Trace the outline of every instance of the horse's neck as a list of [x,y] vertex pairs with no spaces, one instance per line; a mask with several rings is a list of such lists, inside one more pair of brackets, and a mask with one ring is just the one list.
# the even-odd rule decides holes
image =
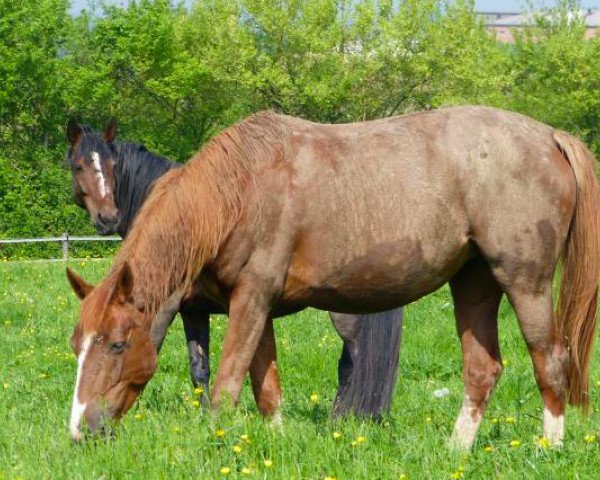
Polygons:
[[152,154],[138,145],[122,143],[117,145],[117,162],[115,168],[115,203],[121,215],[118,232],[121,237],[125,237],[131,228],[132,224],[140,209],[150,192],[153,182],[171,169],[179,167],[180,165],[165,158]]

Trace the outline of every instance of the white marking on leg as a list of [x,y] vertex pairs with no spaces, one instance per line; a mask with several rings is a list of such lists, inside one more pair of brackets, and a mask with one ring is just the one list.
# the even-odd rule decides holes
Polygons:
[[283,425],[283,419],[280,411],[278,411],[272,416],[271,421],[272,426],[281,428]]
[[100,155],[94,150],[91,154],[96,175],[95,175],[98,182],[98,186],[101,198],[105,198],[107,191],[105,178],[102,171],[100,160]]
[[78,367],[75,387],[70,422],[70,427],[71,435],[74,440],[81,440],[82,435],[79,429],[81,418],[85,412],[86,404],[79,401],[79,389],[83,367],[92,339],[92,335],[85,337],[78,359]]
[[456,421],[452,435],[450,439],[450,444],[453,448],[469,450],[474,442],[479,426],[481,422],[482,416],[478,408],[473,406],[468,395],[464,395],[463,404]]
[[549,440],[552,445],[558,446],[562,445],[562,442],[564,434],[564,415],[555,416],[546,408],[544,408],[543,420],[544,430],[544,436]]
[[270,426],[274,428],[278,428],[279,430],[283,430],[283,419],[280,408],[281,402],[282,401],[281,397],[280,397],[277,402],[277,408],[274,414],[271,416],[270,421]]

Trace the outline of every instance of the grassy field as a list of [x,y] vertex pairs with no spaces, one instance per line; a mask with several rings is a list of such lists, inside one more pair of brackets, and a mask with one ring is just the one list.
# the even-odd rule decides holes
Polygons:
[[[78,302],[65,280],[63,263],[2,263],[0,270],[0,479],[199,478],[324,479],[383,479],[596,478],[600,475],[600,453],[595,435],[600,436],[600,421],[595,413],[587,420],[574,410],[568,410],[565,446],[557,451],[536,445],[541,431],[541,401],[533,377],[530,361],[510,306],[503,302],[500,322],[501,344],[506,366],[471,455],[454,453],[445,446],[462,398],[461,359],[447,287],[407,308],[399,381],[390,415],[380,424],[351,420],[331,421],[329,414],[336,387],[336,364],[341,344],[325,314],[312,309],[275,322],[284,394],[283,427],[274,427],[260,418],[246,384],[239,409],[214,416],[199,408],[188,377],[187,356],[180,322],[174,323],[161,354],[159,371],[111,438],[77,445],[70,442],[67,426],[77,365],[68,343],[77,316]],[[84,277],[95,282],[105,274],[110,261],[70,262]],[[226,322],[221,316],[212,323],[213,342],[212,363],[215,369]],[[600,403],[600,367],[594,362],[592,376],[594,406]],[[451,393],[442,399],[434,398],[434,390],[446,387]]]

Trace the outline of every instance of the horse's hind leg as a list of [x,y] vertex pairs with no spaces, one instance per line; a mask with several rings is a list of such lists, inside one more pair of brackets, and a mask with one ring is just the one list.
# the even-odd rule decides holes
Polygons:
[[548,280],[548,285],[540,291],[532,292],[522,287],[514,286],[507,289],[507,294],[515,311],[533,363],[535,377],[544,402],[544,413],[543,420],[545,437],[554,445],[559,445],[562,441],[564,430],[564,417],[569,359],[568,353],[560,339],[554,321],[551,282]]
[[463,404],[456,422],[450,441],[451,445],[455,447],[469,449],[474,442],[478,428],[493,390],[501,374],[502,366],[498,340],[497,316],[502,293],[499,285],[492,275],[486,262],[480,258],[469,261],[450,281],[454,303],[457,328],[461,341],[463,356],[463,370],[464,392]]
[[273,326],[273,320],[267,319],[263,333],[250,367],[249,371],[253,393],[258,407],[260,411],[263,415],[273,417],[276,422],[280,420],[278,409],[281,403],[281,391],[278,371],[277,366],[276,347]]

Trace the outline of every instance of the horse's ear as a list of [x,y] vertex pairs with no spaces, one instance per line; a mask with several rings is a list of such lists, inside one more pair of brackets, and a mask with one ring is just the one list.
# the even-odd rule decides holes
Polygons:
[[113,295],[113,299],[117,298],[122,301],[127,301],[131,296],[133,289],[133,274],[129,265],[126,261],[121,267],[117,275],[117,279]]
[[66,271],[67,277],[72,288],[78,297],[82,300],[87,296],[94,287],[79,276],[72,270],[67,266]]
[[70,119],[67,126],[66,133],[67,138],[71,146],[73,147],[77,144],[83,133],[83,129],[82,128],[75,119]]
[[117,124],[116,119],[112,118],[107,124],[104,129],[102,134],[104,141],[108,143],[112,143],[115,139],[117,134]]

